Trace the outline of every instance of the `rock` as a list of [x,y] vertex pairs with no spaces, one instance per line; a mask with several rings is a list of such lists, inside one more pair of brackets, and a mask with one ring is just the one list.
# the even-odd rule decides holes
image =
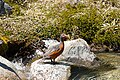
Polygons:
[[12,8],[9,4],[5,3],[4,6],[5,10],[6,8],[6,12],[9,16],[12,12]]
[[68,80],[68,79],[70,76],[70,71],[71,69],[69,65],[66,65],[61,63],[55,64],[50,64],[52,63],[48,60],[45,60],[43,65],[41,62],[43,60],[40,59],[32,63],[30,73],[31,71],[31,80]]
[[[12,64],[14,63],[12,63],[6,59],[0,56],[0,80],[2,77],[2,80],[8,80],[6,79],[13,80],[21,80],[21,76],[19,75],[17,70],[15,66]],[[20,72],[19,71],[19,73],[20,73]]]
[[[99,61],[98,61],[96,56],[92,51],[91,53],[90,48],[86,41],[84,39],[78,38],[80,39],[77,39],[69,41],[65,41],[65,45],[63,53],[59,56],[58,57],[57,59],[56,57],[56,61],[59,61],[57,62],[61,61],[65,61],[70,64],[72,65],[79,66],[89,67],[90,68],[99,66]],[[43,43],[44,41],[46,46],[47,45],[46,47],[49,47],[54,46],[58,44],[59,44],[59,42],[51,40],[47,41],[44,40]]]
[[68,41],[65,42],[65,47],[63,53],[56,59],[57,61],[62,60],[64,60],[71,63],[72,65],[81,66],[90,67],[99,65],[99,63],[95,61],[96,57],[96,56],[92,51],[91,53],[90,48],[86,41],[80,38],[79,39]]
[[14,63],[12,63],[6,59],[1,56],[0,57],[0,63],[5,64],[5,65],[10,67],[11,68],[15,71],[16,71],[16,69],[14,65],[12,64]]
[[35,54],[39,56],[39,55],[43,55],[44,53],[38,49],[35,51]]
[[82,0],[68,0],[68,4],[69,3],[72,5],[77,4]]
[[48,39],[50,40],[41,40],[45,43],[45,47],[48,47],[52,44],[60,43],[56,40],[52,40]]
[[4,14],[8,13],[6,14],[11,14],[12,10],[12,7],[8,5],[10,4],[5,3],[4,0],[0,0],[0,15]]
[[0,15],[3,14],[5,14],[4,2],[3,0],[0,0]]

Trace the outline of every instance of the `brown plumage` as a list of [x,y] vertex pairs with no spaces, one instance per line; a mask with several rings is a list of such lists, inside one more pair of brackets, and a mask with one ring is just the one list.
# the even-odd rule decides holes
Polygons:
[[66,41],[69,37],[69,36],[65,34],[61,34],[60,39],[60,43],[56,45],[52,46],[49,47],[47,51],[43,56],[43,58],[47,58],[51,59],[51,62],[55,62],[55,60],[61,53],[62,55],[62,53],[64,49],[64,41]]

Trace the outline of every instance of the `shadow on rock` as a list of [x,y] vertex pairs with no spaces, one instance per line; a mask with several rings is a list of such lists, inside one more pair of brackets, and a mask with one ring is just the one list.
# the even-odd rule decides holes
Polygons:
[[60,62],[42,62],[45,64],[56,65],[60,65],[71,66],[69,63],[62,61]]

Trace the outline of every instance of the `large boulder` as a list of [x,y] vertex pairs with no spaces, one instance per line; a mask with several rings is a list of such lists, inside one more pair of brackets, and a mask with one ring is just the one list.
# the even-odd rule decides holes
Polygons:
[[[36,80],[66,80],[70,79],[71,73],[71,71],[74,69],[70,66],[73,65],[74,67],[74,65],[79,67],[82,66],[91,68],[96,66],[98,63],[96,59],[96,55],[92,52],[91,53],[90,48],[86,41],[80,38],[78,39],[77,39],[69,41],[65,41],[65,45],[63,53],[57,58],[56,59],[57,63],[56,64],[52,64],[51,60],[44,60],[40,59],[32,63],[30,72],[31,76],[31,78],[29,79]],[[54,46],[60,43],[54,40],[43,40],[44,43],[45,41],[45,46],[48,47]],[[36,52],[38,55],[42,55],[43,53],[37,50]],[[72,73],[73,75],[73,72]],[[76,74],[75,75],[76,77]]]
[[[21,72],[20,72],[16,68],[13,63],[10,62],[11,62],[1,56],[0,56],[0,78],[1,80],[8,80],[9,79],[9,80],[21,80],[23,78],[22,74],[23,75],[23,73],[21,74]],[[21,75],[19,75],[20,73]],[[22,77],[21,76],[22,76]],[[24,77],[25,78],[25,77]]]
[[83,39],[79,38],[79,39],[69,41],[65,41],[65,47],[63,53],[55,60],[64,60],[71,63],[72,64],[77,66],[81,66],[90,67],[97,66],[98,64],[98,62],[96,60],[96,56],[92,51],[91,53],[90,48],[86,41]]
[[[41,59],[38,60],[32,63],[31,68],[30,72],[31,71],[30,75],[31,73],[31,77],[30,80],[68,80],[68,79],[70,76],[70,71],[71,69],[69,65],[67,65],[60,63],[56,64],[58,63],[54,64],[53,64],[48,60],[43,61]],[[45,63],[43,64],[42,62],[43,62]]]

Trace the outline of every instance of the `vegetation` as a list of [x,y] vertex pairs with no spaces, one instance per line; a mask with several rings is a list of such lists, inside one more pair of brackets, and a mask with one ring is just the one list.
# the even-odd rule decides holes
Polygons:
[[13,13],[10,17],[2,16],[0,22],[0,33],[5,36],[9,37],[11,41],[22,40],[29,40],[28,42],[32,43],[34,41],[45,38],[57,38],[60,34],[60,33],[64,32],[71,35],[71,39],[80,38],[78,37],[85,39],[89,44],[92,43],[104,44],[110,46],[114,45],[115,46],[119,46],[120,44],[120,39],[119,41],[120,35],[120,1],[116,2],[116,0],[110,0],[103,2],[99,0],[88,0],[81,2],[77,4],[72,5],[68,3],[60,2],[55,0],[55,2],[53,1],[39,1],[25,0],[28,2],[26,2],[23,0],[4,0],[7,2],[13,7]]

